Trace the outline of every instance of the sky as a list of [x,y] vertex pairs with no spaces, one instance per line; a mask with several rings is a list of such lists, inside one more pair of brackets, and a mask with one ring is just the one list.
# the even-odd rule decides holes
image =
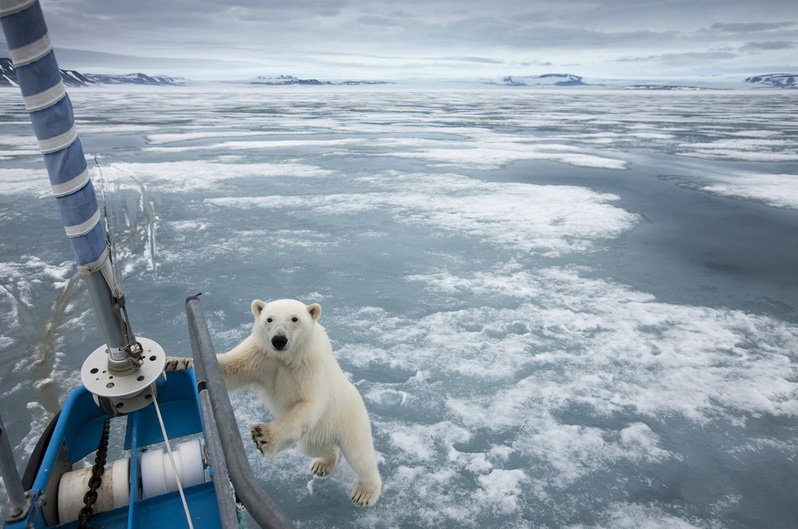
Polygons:
[[[291,75],[319,79],[481,78],[566,73],[596,78],[686,77],[798,71],[798,0],[214,0],[41,0],[61,68],[93,73],[132,73],[164,74],[195,79],[243,79],[259,76]],[[1,41],[0,56],[5,56],[7,45]]]

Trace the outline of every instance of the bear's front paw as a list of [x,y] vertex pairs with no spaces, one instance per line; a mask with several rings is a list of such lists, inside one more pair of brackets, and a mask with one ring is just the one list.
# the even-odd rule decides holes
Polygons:
[[194,368],[194,362],[192,358],[174,357],[167,357],[164,369],[166,371],[182,371]]
[[265,456],[272,459],[276,454],[278,450],[269,424],[267,423],[262,424],[252,425],[250,428],[252,439],[259,451]]

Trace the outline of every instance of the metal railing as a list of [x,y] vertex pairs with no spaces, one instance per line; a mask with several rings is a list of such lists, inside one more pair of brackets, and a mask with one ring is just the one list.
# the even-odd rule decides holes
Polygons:
[[[217,464],[223,459],[226,464],[224,471],[229,475],[235,489],[236,494],[254,520],[264,529],[293,529],[293,525],[274,503],[254,477],[251,466],[248,461],[230,400],[220,371],[207,325],[198,295],[186,299],[186,310],[192,351],[198,383],[198,388],[209,449],[216,440],[208,439],[208,430],[213,430],[210,436],[218,438],[218,446],[212,449],[223,453],[215,455]],[[226,485],[226,479],[219,475],[220,468],[214,467],[214,477],[217,482],[216,487],[220,513],[229,513],[230,506],[226,502],[232,500],[229,489],[225,495],[221,493],[219,487]]]

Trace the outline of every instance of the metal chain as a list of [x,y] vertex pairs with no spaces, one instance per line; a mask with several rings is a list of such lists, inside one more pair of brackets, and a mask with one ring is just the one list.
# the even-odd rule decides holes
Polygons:
[[89,486],[89,490],[85,493],[83,501],[85,506],[80,510],[78,518],[80,523],[76,529],[89,529],[88,522],[94,515],[94,505],[98,499],[98,495],[97,491],[101,485],[107,456],[110,427],[110,417],[104,421],[102,432],[90,478],[88,482]]

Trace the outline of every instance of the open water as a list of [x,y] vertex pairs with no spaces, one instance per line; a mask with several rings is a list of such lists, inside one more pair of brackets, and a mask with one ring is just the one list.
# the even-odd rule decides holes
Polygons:
[[[794,529],[798,524],[798,120],[798,93],[785,91],[630,92],[487,89],[439,90],[390,87],[251,87],[212,85],[188,88],[112,88],[71,90],[80,134],[109,213],[119,270],[135,332],[156,340],[172,355],[189,355],[183,302],[199,291],[218,352],[232,347],[250,332],[250,300],[288,297],[319,303],[339,361],[363,395],[370,411],[385,487],[378,506],[364,510],[350,506],[347,496],[354,475],[345,463],[328,479],[310,478],[305,458],[292,448],[269,463],[251,450],[251,460],[267,491],[300,528],[369,527]],[[78,367],[101,340],[59,220],[33,135],[16,89],[1,89],[0,108],[0,408],[19,459],[23,461],[66,395],[79,384]],[[243,390],[232,396],[242,434],[248,439],[247,425],[269,419],[253,394]]]

